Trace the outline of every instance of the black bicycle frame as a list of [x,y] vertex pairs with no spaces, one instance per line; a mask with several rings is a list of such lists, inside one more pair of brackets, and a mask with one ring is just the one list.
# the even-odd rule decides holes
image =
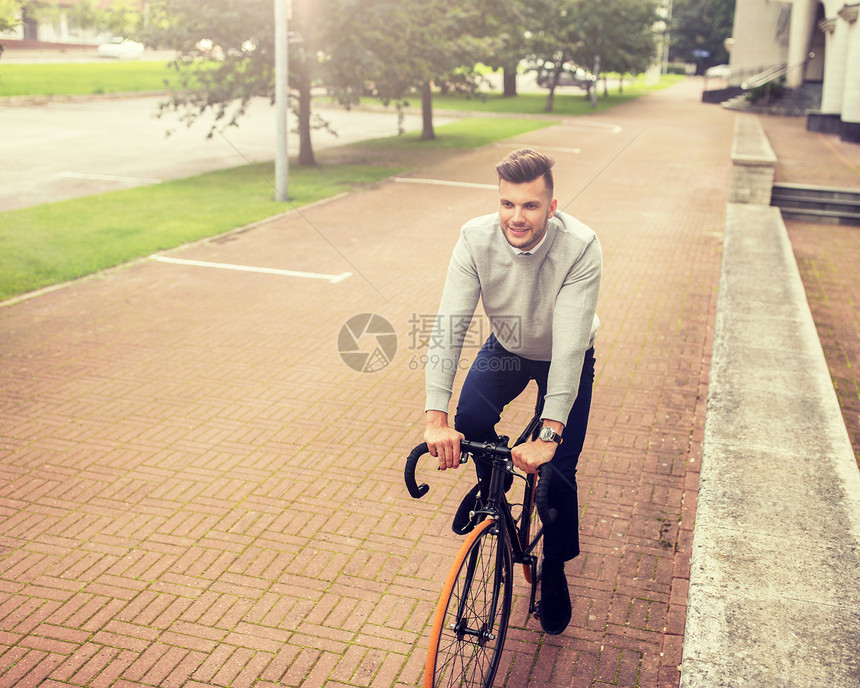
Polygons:
[[[461,440],[461,462],[465,463],[467,454],[471,454],[475,460],[491,464],[490,490],[487,505],[477,513],[493,518],[497,528],[505,528],[504,537],[500,531],[500,545],[497,549],[492,616],[494,620],[503,565],[504,549],[509,547],[512,564],[523,564],[530,565],[534,563],[532,552],[543,531],[543,527],[529,542],[528,527],[532,514],[526,512],[525,506],[529,499],[524,499],[523,512],[520,517],[522,522],[519,531],[510,506],[505,496],[504,482],[506,474],[514,472],[508,438],[500,436],[496,442],[475,442],[467,440]],[[415,475],[418,459],[428,452],[427,443],[422,443],[414,448],[407,459],[404,474],[405,483],[411,496],[416,499],[424,496],[430,490],[427,484],[417,485]],[[555,517],[555,511],[547,506],[551,472],[548,464],[543,464],[539,471],[540,479],[536,489],[535,502],[543,524],[551,523]],[[514,444],[516,446],[536,437],[541,425],[542,399],[539,398],[535,408],[535,414]],[[532,580],[531,588],[530,613],[534,611],[537,580]],[[467,582],[471,584],[475,563],[474,554],[467,567]],[[535,476],[527,476],[526,481],[526,490],[531,490]],[[457,615],[458,625],[462,618],[464,601],[461,600]],[[481,636],[481,632],[467,631],[472,635]],[[458,629],[458,633],[467,633],[465,629]]]
[[[505,555],[504,548],[509,548],[512,564],[520,564],[531,565],[535,563],[532,551],[542,535],[543,528],[528,542],[528,526],[532,513],[526,513],[525,504],[521,516],[521,523],[519,531],[509,503],[505,498],[499,499],[497,495],[504,495],[504,479],[509,470],[510,455],[507,449],[507,457],[498,455],[504,450],[500,447],[493,451],[497,454],[490,459],[476,456],[474,460],[492,462],[492,469],[487,507],[475,512],[494,519],[496,528],[505,530],[505,536],[498,532],[498,546],[496,554],[493,601],[490,618],[494,621],[501,583],[501,572],[504,571],[503,560]],[[529,614],[536,609],[537,580],[532,580],[530,593]],[[531,489],[530,480],[526,479],[526,490]],[[475,451],[477,447],[469,446],[470,451]]]

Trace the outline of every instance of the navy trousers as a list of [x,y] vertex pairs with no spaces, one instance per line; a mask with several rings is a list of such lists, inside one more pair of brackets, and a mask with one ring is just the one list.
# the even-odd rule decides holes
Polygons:
[[[527,359],[505,350],[492,333],[471,365],[462,389],[455,418],[455,428],[472,441],[494,441],[497,435],[497,428],[503,409],[524,390],[531,380],[535,380],[541,397],[545,395],[550,362]],[[594,352],[593,347],[586,352],[577,397],[568,417],[562,436],[562,441],[551,462],[553,474],[548,505],[558,511],[558,516],[553,524],[545,528],[544,555],[549,559],[566,562],[579,554],[579,521],[576,476],[577,463],[584,444],[590,410],[595,363]],[[488,470],[477,464],[479,480],[489,480]],[[520,428],[500,428],[500,434],[518,435]]]

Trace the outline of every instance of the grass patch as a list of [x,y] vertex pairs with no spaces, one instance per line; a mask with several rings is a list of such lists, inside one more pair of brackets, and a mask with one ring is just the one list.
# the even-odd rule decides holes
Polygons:
[[0,96],[31,96],[76,95],[161,91],[166,88],[165,82],[175,78],[175,72],[167,67],[167,63],[154,61],[119,61],[68,63],[25,64],[5,63],[0,62]]
[[383,147],[433,149],[471,149],[478,148],[493,142],[510,138],[558,123],[557,121],[501,118],[465,118],[434,129],[437,135],[436,139],[425,141],[420,140],[420,132],[410,132],[397,137],[372,140],[368,144]]
[[[597,107],[592,107],[590,98],[583,91],[564,87],[556,90],[553,111],[546,112],[547,91],[520,93],[514,97],[504,97],[498,92],[483,93],[476,96],[435,94],[433,100],[434,110],[466,111],[476,113],[516,115],[517,114],[540,115],[566,117],[586,115],[603,111],[641,96],[649,92],[674,85],[686,77],[680,75],[664,75],[658,83],[653,85],[647,84],[644,77],[638,77],[625,81],[621,92],[614,86],[604,96],[602,81],[598,87]],[[410,106],[420,107],[420,95],[416,94],[409,102]],[[372,99],[365,99],[367,104],[379,104]]]
[[[0,300],[91,274],[142,257],[237,228],[287,210],[291,205],[274,201],[274,162],[219,171],[155,185],[107,193],[0,213]],[[299,206],[349,190],[372,184],[428,159],[427,155],[455,148],[473,148],[552,124],[546,120],[468,118],[437,128],[437,141],[423,142],[409,135],[344,146],[319,157],[323,164],[316,168],[291,167],[289,189],[292,206]]]
[[480,113],[544,115],[569,117],[586,115],[603,111],[620,104],[639,97],[643,94],[644,90],[629,89],[621,93],[611,92],[607,96],[599,95],[596,107],[592,107],[590,99],[586,98],[584,92],[556,92],[552,111],[546,112],[547,93],[523,93],[511,98],[506,98],[497,93],[492,93],[479,98],[469,98],[461,96],[439,96],[434,99],[435,107],[440,110],[465,111]]
[[[268,180],[274,179],[274,163],[264,163],[254,167],[244,166],[150,186],[108,193],[0,213],[0,300],[37,289],[77,278],[198,239],[216,235],[287,210],[291,206],[274,200],[274,190]],[[363,185],[371,184],[401,170],[393,167],[358,164],[341,164],[315,168],[295,168],[290,173],[291,205],[299,206]]]

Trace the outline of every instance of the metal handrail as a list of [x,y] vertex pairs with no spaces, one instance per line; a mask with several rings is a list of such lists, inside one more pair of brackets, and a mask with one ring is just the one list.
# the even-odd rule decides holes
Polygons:
[[790,66],[785,63],[782,63],[769,68],[741,83],[741,88],[746,91],[768,84],[784,76],[794,70],[806,66],[815,56],[814,52],[810,52],[806,59],[802,61]]
[[789,71],[786,63],[781,63],[765,70],[742,82],[740,87],[745,90],[750,90],[758,87],[770,82],[783,76]]

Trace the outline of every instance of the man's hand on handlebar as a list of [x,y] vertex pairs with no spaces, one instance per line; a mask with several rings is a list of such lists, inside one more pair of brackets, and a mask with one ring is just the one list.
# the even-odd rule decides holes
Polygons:
[[538,440],[524,443],[515,447],[511,451],[511,456],[515,467],[520,470],[526,473],[537,473],[541,465],[550,461],[554,455],[557,445],[553,442],[545,442]]
[[437,458],[440,470],[451,468],[457,469],[460,464],[460,444],[464,436],[448,425],[447,413],[440,411],[426,411],[426,428],[424,434],[424,440],[427,444],[429,453]]
[[[513,462],[516,468],[526,473],[537,473],[540,466],[552,460],[558,446],[556,442],[537,439],[520,445],[513,448],[511,453]],[[564,430],[564,425],[557,421],[545,419],[542,425],[551,429],[560,436]]]

